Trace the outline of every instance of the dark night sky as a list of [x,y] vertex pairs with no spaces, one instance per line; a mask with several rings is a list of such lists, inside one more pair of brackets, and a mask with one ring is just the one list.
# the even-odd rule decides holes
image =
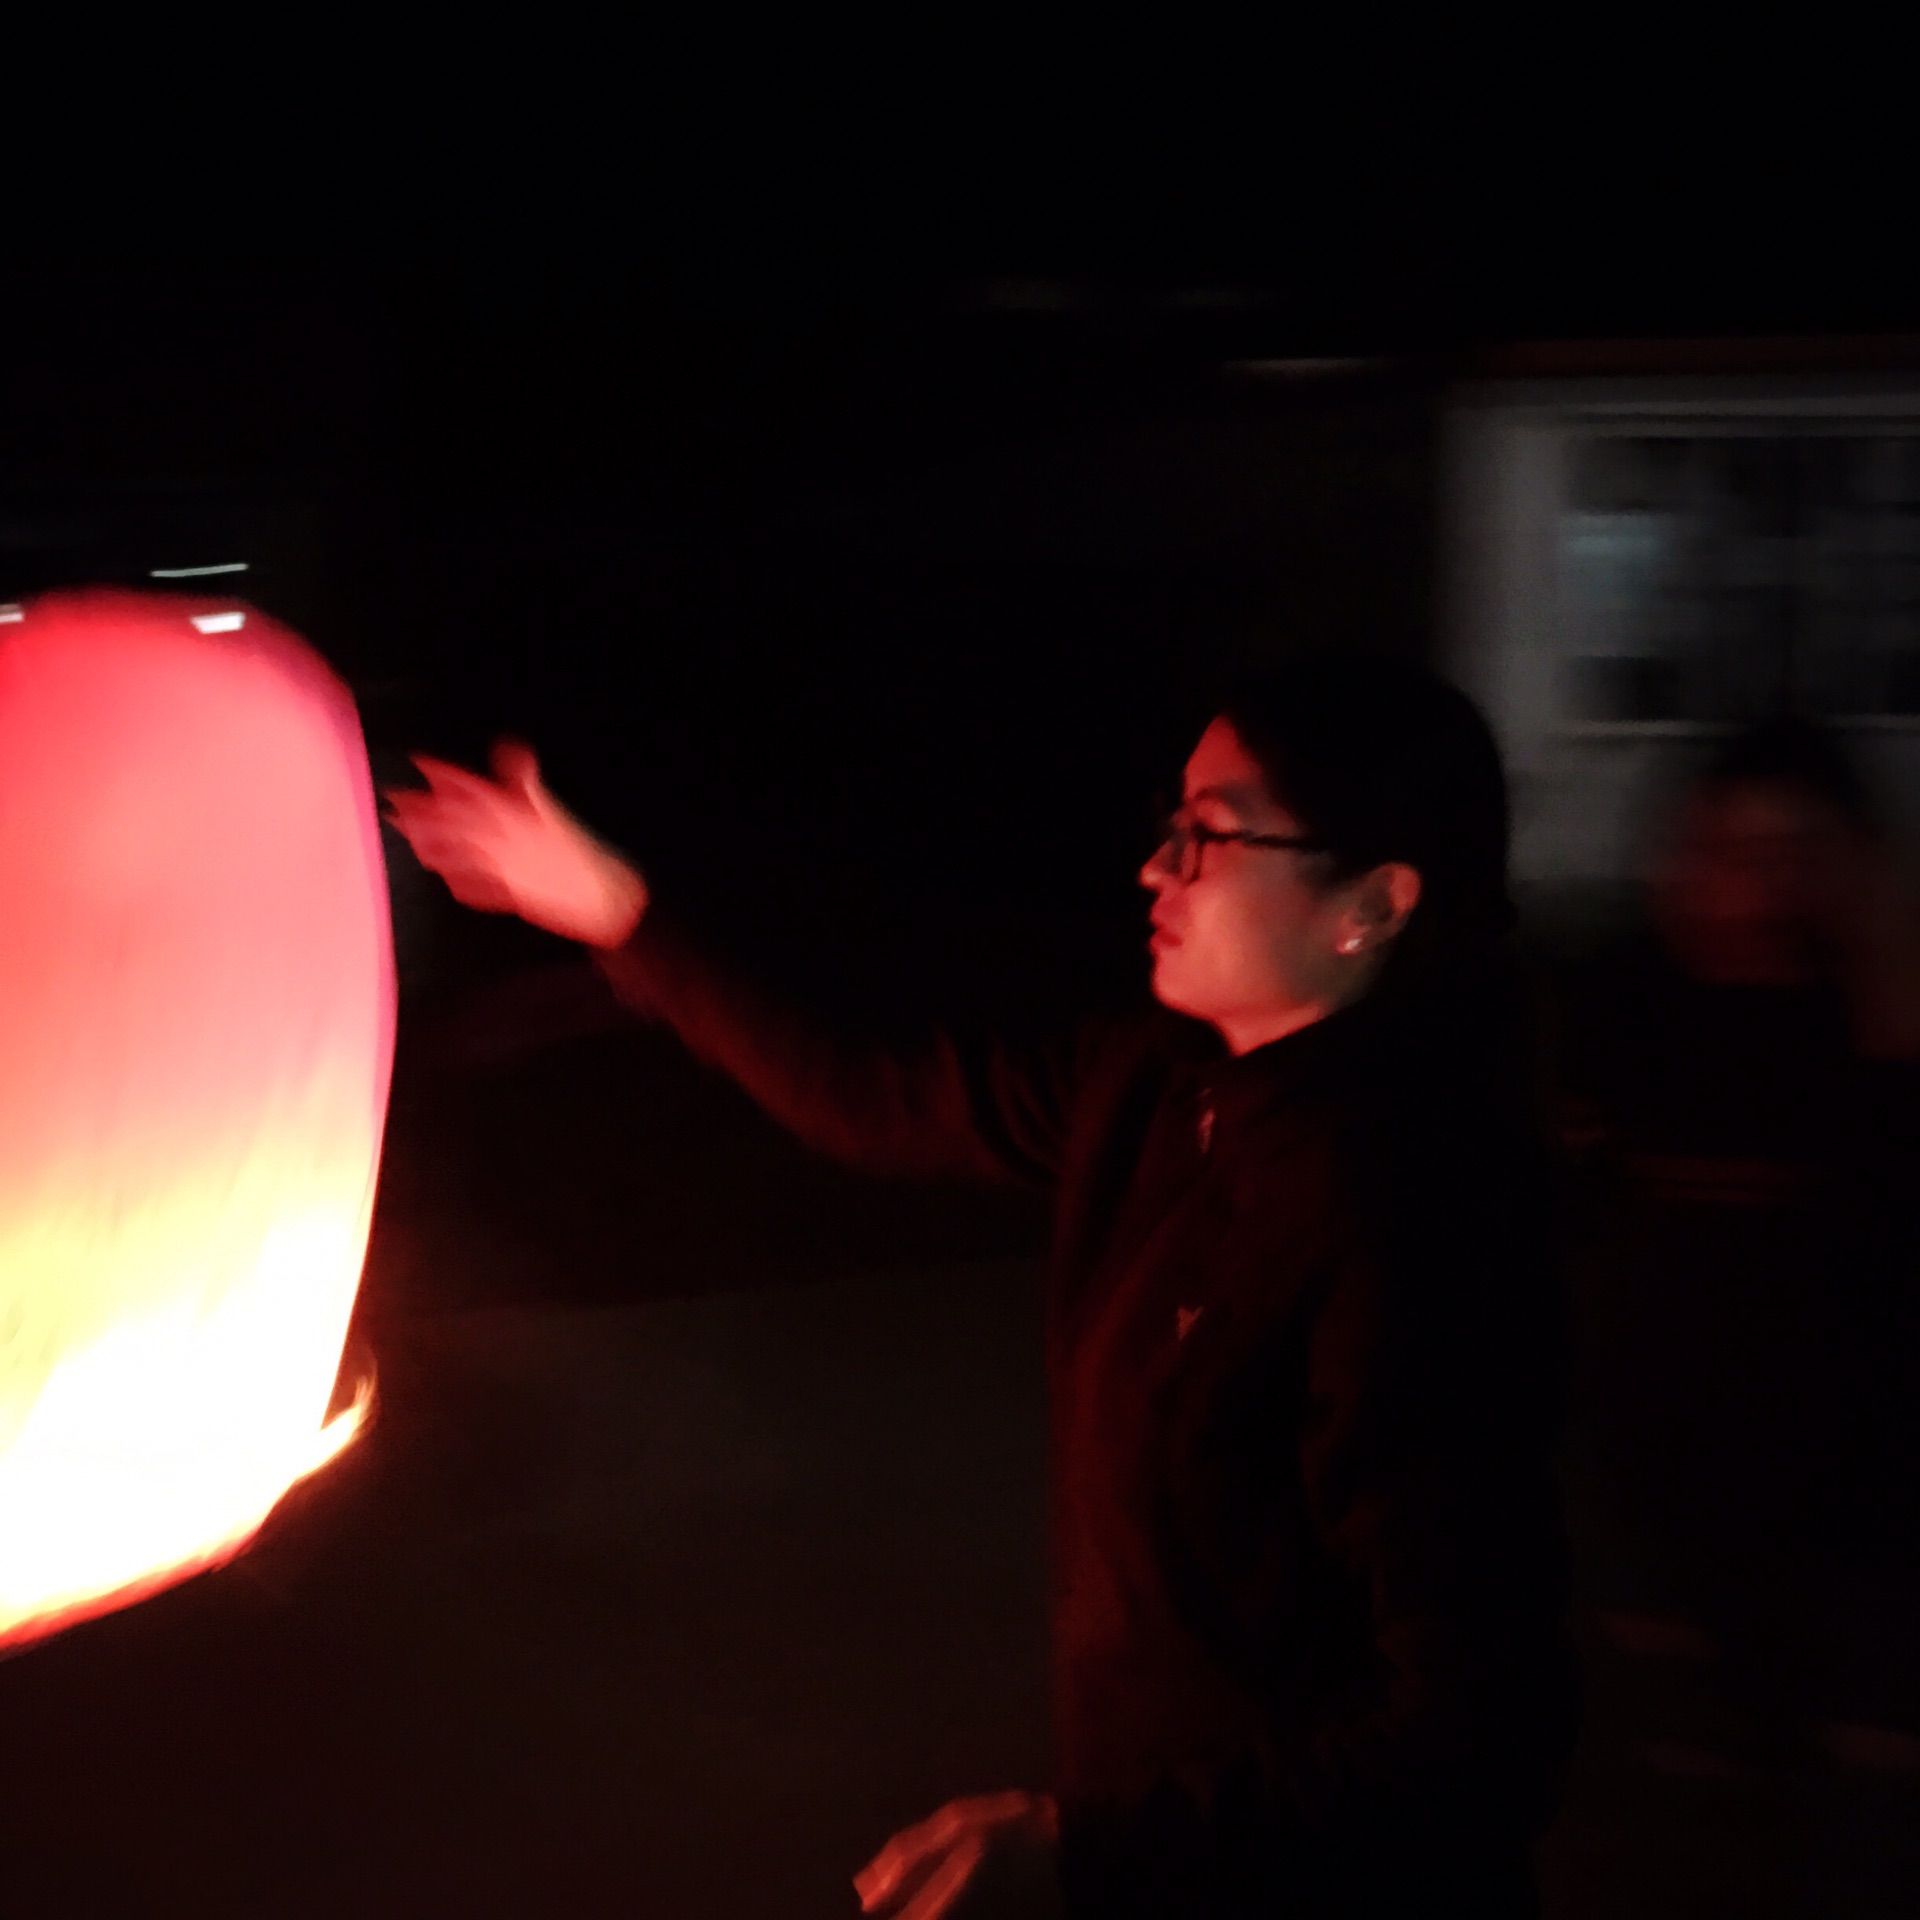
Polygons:
[[[959,922],[991,949],[1002,920],[1050,920],[1057,936],[1032,947],[1074,981],[1128,913],[1143,810],[1221,673],[1300,643],[1421,648],[1431,601],[1434,403],[1446,380],[1514,339],[1840,331],[1898,325],[1901,301],[1859,275],[1810,282],[1773,257],[1713,273],[1617,272],[1604,254],[1519,275],[1429,243],[1337,271],[1304,256],[1250,272],[894,273],[734,262],[723,271],[648,271],[609,256],[496,254],[244,268],[52,271],[8,313],[0,395],[0,593],[207,557],[255,559],[250,591],[304,629],[353,679],[376,752],[419,744],[470,757],[504,727],[537,740],[563,793],[716,911],[793,929],[796,959],[859,950],[878,975]],[[1320,373],[1249,373],[1246,361],[1343,361]],[[960,976],[978,975],[966,939],[938,942]]]

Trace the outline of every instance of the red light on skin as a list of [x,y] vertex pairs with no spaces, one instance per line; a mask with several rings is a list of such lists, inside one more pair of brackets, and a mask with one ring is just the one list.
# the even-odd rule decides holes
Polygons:
[[329,1422],[328,1409],[364,1254],[391,1066],[395,999],[387,895],[367,756],[348,692],[297,637],[234,603],[102,591],[38,599],[0,633],[0,1060],[0,1649],[150,1592],[241,1548],[289,1486],[334,1456],[359,1427],[365,1403]]

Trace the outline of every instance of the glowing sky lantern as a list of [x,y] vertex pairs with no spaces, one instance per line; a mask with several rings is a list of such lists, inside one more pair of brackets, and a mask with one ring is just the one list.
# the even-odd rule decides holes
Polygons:
[[360,1424],[362,1406],[327,1419],[368,1232],[392,1055],[394,996],[388,899],[366,752],[348,692],[296,637],[236,603],[96,591],[28,601],[0,631],[0,1649],[130,1599],[237,1551],[291,1484],[336,1454]]

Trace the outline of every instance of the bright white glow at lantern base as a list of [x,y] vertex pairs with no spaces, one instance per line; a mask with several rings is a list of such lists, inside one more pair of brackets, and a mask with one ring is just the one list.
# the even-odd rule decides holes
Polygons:
[[197,632],[219,603],[105,592],[42,598],[0,634],[0,1392],[0,1648],[137,1597],[242,1547],[288,1487],[335,1455],[359,1427],[363,1405],[327,1419],[368,1233],[392,1055],[394,992],[386,884],[365,749],[348,692],[298,639],[259,616]]

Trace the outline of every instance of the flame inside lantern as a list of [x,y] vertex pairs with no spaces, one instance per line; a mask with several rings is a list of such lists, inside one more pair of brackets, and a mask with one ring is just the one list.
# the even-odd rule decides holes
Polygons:
[[338,1453],[361,1424],[365,1402],[327,1419],[369,1228],[392,1056],[394,993],[388,901],[366,753],[348,692],[299,640],[249,608],[98,591],[42,598],[0,633],[0,1649],[62,1626],[214,1563],[243,1547],[288,1487]]

